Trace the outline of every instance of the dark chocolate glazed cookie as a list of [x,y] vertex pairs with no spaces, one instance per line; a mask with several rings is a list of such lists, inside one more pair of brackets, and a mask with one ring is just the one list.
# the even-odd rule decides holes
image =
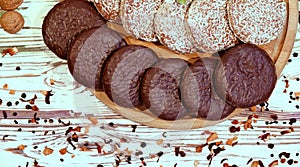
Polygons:
[[222,99],[218,96],[215,94],[214,94],[211,99],[210,103],[210,107],[209,112],[203,117],[207,120],[211,120],[215,121],[223,119],[231,114],[236,109],[233,105],[229,104],[226,100]]
[[126,42],[123,40],[121,35],[117,32],[106,27],[105,25],[101,27],[94,28],[85,31],[79,35],[77,37],[73,43],[68,53],[68,64],[69,70],[75,80],[79,83],[87,87],[92,88],[99,91],[103,90],[102,78],[101,77],[104,62],[107,58],[111,52],[121,47],[126,45]]
[[42,29],[43,38],[45,43],[47,47],[59,57],[66,60],[67,58],[67,52],[76,35],[77,35],[83,31],[91,28],[103,26],[106,22],[102,17],[97,11],[92,4],[84,0],[65,0],[55,5],[48,13],[43,22]]
[[216,76],[216,87],[218,92],[226,92],[226,100],[235,107],[244,108],[250,107],[262,103],[269,98],[275,86],[277,79],[274,63],[272,61],[267,52],[252,44],[242,44],[232,48],[225,53],[222,57],[221,62],[215,74]]
[[159,60],[158,59],[157,55],[149,48],[143,46],[133,45],[129,45],[121,48],[112,53],[105,65],[103,72],[103,82],[104,90],[107,95],[112,101],[121,106],[131,108],[138,107],[142,107],[142,102],[140,94],[140,86],[142,78],[146,70]]
[[183,75],[181,85],[181,89],[182,101],[185,106],[193,116],[200,117],[210,120],[219,120],[227,116],[235,110],[235,107],[229,104],[215,93],[214,86],[214,79],[213,75],[216,68],[217,63],[220,59],[206,58],[202,58],[204,59],[199,58],[199,59],[189,66],[185,71]]
[[201,59],[198,59],[197,61],[192,64],[190,64],[188,68],[187,67],[183,75],[181,85],[181,91],[182,99],[183,103],[188,110],[194,115],[200,117],[206,117],[207,114],[209,110],[210,105],[211,93],[212,89],[211,84],[211,78],[209,73],[204,63]]
[[182,104],[180,94],[180,83],[182,74],[185,68],[187,67],[188,63],[182,59],[174,58],[168,59],[162,59],[157,63],[152,66],[149,70],[147,70],[142,83],[142,99],[146,107],[153,113],[157,116],[162,119],[169,120],[175,120],[183,117],[187,112],[185,108]]
[[224,118],[230,115],[236,108],[230,104],[225,100],[225,92],[218,92],[218,95],[215,86],[216,79],[214,74],[218,67],[218,63],[219,64],[221,60],[220,58],[214,59],[216,58],[205,58],[201,60],[204,62],[205,66],[208,71],[211,78],[211,86],[212,88],[209,112],[204,115],[204,118],[208,120],[219,120]]

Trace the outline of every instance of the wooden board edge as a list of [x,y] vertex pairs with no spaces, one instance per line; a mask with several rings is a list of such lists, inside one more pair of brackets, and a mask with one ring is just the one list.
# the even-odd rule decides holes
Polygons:
[[224,121],[237,115],[243,111],[243,109],[238,108],[228,116],[225,118],[221,120],[217,121],[213,121],[207,120],[200,118],[195,118],[181,119],[173,121],[171,121],[160,119],[150,114],[151,113],[149,110],[141,111],[137,110],[139,109],[133,109],[127,108],[117,105],[110,100],[107,95],[103,92],[98,92],[91,90],[96,97],[103,103],[108,106],[111,110],[123,116],[124,117],[129,119],[142,125],[163,129],[178,130],[183,130],[200,128],[205,127],[212,126],[219,123]]
[[289,8],[287,25],[286,28],[286,33],[285,37],[283,41],[284,41],[281,51],[275,63],[277,76],[280,76],[284,68],[287,63],[294,45],[294,43],[297,31],[298,25],[298,0],[289,0],[288,3]]

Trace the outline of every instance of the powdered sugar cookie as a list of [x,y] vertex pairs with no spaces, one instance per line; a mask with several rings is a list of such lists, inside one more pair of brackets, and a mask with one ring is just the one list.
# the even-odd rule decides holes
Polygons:
[[202,51],[212,53],[229,48],[229,47],[233,46],[237,43],[237,39],[234,34],[231,30],[228,23],[226,8],[226,0],[211,0],[207,1],[199,0],[194,0],[191,4],[187,14],[187,23],[189,27],[191,34],[191,38],[193,42],[194,46]]
[[228,13],[230,25],[236,36],[242,41],[246,43],[250,43],[259,45],[268,43],[272,40],[276,39],[283,29],[284,28],[287,16],[286,2],[278,0],[263,0],[265,1],[257,0],[229,0],[227,10],[228,8]]
[[94,4],[97,9],[102,16],[107,20],[116,20],[118,18],[120,9],[120,4],[121,0],[94,0]]
[[121,18],[122,24],[124,28],[128,33],[133,35],[134,37],[147,41],[157,41],[157,39],[154,30],[154,17],[158,9],[162,2],[161,1],[163,0],[142,0],[144,1],[138,0],[122,0],[121,3]]
[[165,0],[158,10],[154,20],[155,26],[155,31],[157,34],[157,36],[161,43],[166,46],[170,49],[180,53],[191,53],[196,51],[196,49],[193,45],[188,36],[190,35],[188,31],[187,25],[185,20],[185,16],[187,12],[188,6],[191,2],[191,0],[187,0],[186,4],[181,4],[176,1],[177,0],[169,1]]

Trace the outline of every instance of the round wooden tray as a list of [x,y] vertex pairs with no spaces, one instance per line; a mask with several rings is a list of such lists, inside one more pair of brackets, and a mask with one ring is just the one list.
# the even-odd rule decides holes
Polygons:
[[[132,109],[126,108],[119,106],[114,103],[108,98],[104,92],[94,92],[95,96],[106,105],[114,111],[127,118],[138,123],[152,127],[168,129],[174,129],[181,130],[199,128],[214,125],[220,122],[233,117],[240,113],[242,109],[237,109],[227,117],[222,120],[218,121],[210,121],[200,118],[184,118],[179,120],[173,121],[168,121],[160,119],[153,115],[149,110],[141,111],[137,109]],[[288,15],[285,28],[279,37],[275,40],[268,44],[259,46],[268,52],[275,64],[277,76],[279,77],[289,58],[292,49],[296,34],[298,22],[298,0],[287,0]],[[187,55],[177,54],[171,51],[165,47],[160,45],[156,45],[150,42],[146,42],[138,40],[129,36],[119,24],[109,23],[109,27],[123,34],[127,43],[131,44],[147,46],[155,51],[159,57],[165,58],[178,57],[189,61],[196,57],[204,57],[211,56],[211,54],[201,53],[189,54]]]

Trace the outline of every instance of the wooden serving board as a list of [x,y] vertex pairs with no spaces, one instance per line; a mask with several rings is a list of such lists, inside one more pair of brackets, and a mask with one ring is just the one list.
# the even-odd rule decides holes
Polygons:
[[[232,113],[227,117],[222,120],[218,121],[210,121],[200,118],[184,118],[179,120],[173,121],[169,121],[160,119],[153,115],[149,110],[141,111],[138,109],[132,109],[126,108],[119,106],[114,103],[108,98],[104,92],[93,92],[97,98],[115,112],[131,120],[147,126],[166,129],[174,129],[179,130],[199,128],[214,125],[218,123],[233,117],[239,114],[243,109],[238,108]],[[298,22],[298,1],[296,0],[287,0],[288,15],[285,27],[283,31],[277,39],[268,44],[259,46],[263,49],[267,51],[274,62],[275,63],[277,76],[279,77],[287,62],[289,58],[294,42],[296,34]],[[154,44],[155,43],[141,41],[131,37],[127,35],[122,26],[113,23],[109,23],[109,27],[123,34],[127,43],[130,44],[140,45],[148,47],[152,49],[156,52],[159,57],[164,58],[173,58],[171,57],[186,59],[184,60],[191,61],[197,57],[207,57],[211,56],[213,55],[204,53],[186,54],[177,54],[163,46]]]

